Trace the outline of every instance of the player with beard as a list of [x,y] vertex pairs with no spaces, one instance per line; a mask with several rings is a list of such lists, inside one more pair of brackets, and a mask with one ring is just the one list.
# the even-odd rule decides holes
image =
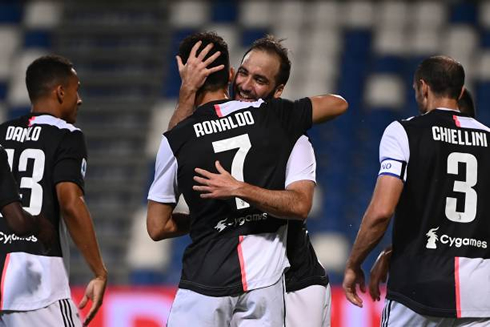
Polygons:
[[[386,282],[388,276],[389,264],[390,258],[392,254],[392,247],[393,246],[389,245],[381,252],[377,258],[370,271],[369,286],[369,291],[371,298],[375,301],[380,301],[380,290],[379,286],[382,282]],[[469,117],[476,118],[476,109],[474,103],[473,98],[470,92],[466,88],[458,102],[458,107],[461,112],[467,114]]]
[[490,176],[487,168],[490,163],[490,151],[488,147],[490,129],[459,109],[458,101],[463,94],[465,73],[461,64],[447,56],[434,56],[426,59],[419,65],[414,75],[413,87],[421,115],[394,122],[385,129],[380,145],[380,170],[371,201],[365,213],[345,270],[343,286],[347,299],[355,305],[362,307],[362,300],[357,293],[357,285],[364,291],[364,274],[360,265],[382,238],[394,214],[394,220],[387,296],[382,317],[382,326],[488,326],[490,319],[490,302],[486,300],[488,295],[490,266],[490,251],[488,244],[490,225],[488,218],[490,207],[486,198],[490,190]]
[[[309,238],[305,222],[290,220],[288,228],[287,256],[291,265],[285,275],[286,289],[286,326],[305,326],[305,317],[308,317],[308,326],[330,326],[330,288],[327,274],[317,258]],[[288,51],[280,41],[270,35],[254,42],[252,46],[245,54],[235,76],[232,87],[234,99],[245,101],[255,101],[260,98],[265,99],[280,98],[290,75],[291,63],[288,57]],[[209,72],[206,67],[211,61],[204,62],[202,55],[189,58],[185,66],[178,58],[179,69],[182,79],[182,85],[179,105],[172,119],[169,127],[173,127],[177,120],[191,113],[194,107],[190,104],[196,91]],[[286,180],[288,181],[286,188],[296,182],[315,181],[316,165],[313,148],[307,137],[303,136],[298,139],[289,158]],[[206,183],[214,183],[212,192],[205,195],[210,198],[223,198],[234,196],[239,188],[242,197],[246,196],[249,200],[255,196],[274,201],[273,195],[264,190],[238,181],[225,171],[218,175],[203,171],[207,179]],[[330,114],[328,118],[332,119],[345,112],[348,103],[337,95],[329,95],[330,107]],[[302,201],[306,198],[310,204],[313,196],[313,188],[296,196],[295,201]],[[200,191],[209,191],[208,188],[198,186],[194,189]],[[281,214],[281,206],[276,203],[276,214]],[[298,215],[307,215],[309,212],[298,212]]]
[[[311,123],[326,121],[330,116],[331,100],[346,102],[338,97],[324,96],[306,98],[293,102],[281,99],[251,102],[228,101],[224,77],[230,77],[227,47],[221,39],[211,33],[201,33],[185,39],[181,45],[182,65],[192,58],[199,58],[205,64],[208,54],[201,56],[201,51],[209,51],[208,44],[213,43],[222,52],[213,67],[221,63],[225,64],[225,75],[217,88],[216,73],[212,73],[194,95],[196,108],[192,115],[164,134],[157,159],[155,178],[149,193],[147,224],[150,236],[155,240],[178,236],[190,231],[192,243],[185,251],[181,282],[169,319],[169,325],[236,326],[247,322],[268,326],[278,326],[284,324],[282,276],[287,266],[285,235],[287,228],[286,219],[304,220],[311,207],[310,195],[303,197],[305,193],[312,193],[314,184],[311,180],[298,180],[287,186],[286,174],[287,162],[294,145]],[[240,185],[239,194],[225,195],[218,184],[229,174],[222,167],[231,167],[234,178],[248,182]],[[190,221],[172,214],[178,190],[182,191],[190,210]],[[242,116],[253,115],[249,120],[238,119]],[[216,168],[219,174],[209,173]]]

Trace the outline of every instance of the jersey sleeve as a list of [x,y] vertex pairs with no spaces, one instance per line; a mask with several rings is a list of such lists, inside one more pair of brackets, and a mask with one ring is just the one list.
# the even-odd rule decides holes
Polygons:
[[287,131],[293,134],[298,133],[298,136],[306,132],[312,125],[312,104],[310,98],[305,98],[294,101],[283,99],[274,99],[270,101],[271,108],[280,120]]
[[385,130],[380,143],[379,155],[380,165],[381,166],[378,175],[392,175],[406,181],[407,176],[407,172],[406,168],[409,161],[410,154],[408,136],[403,126],[397,121],[395,121],[388,126]]
[[179,196],[178,192],[177,175],[178,165],[177,160],[169,144],[168,140],[164,135],[162,139],[155,163],[155,172],[154,179],[149,191],[148,198],[146,199],[161,203],[177,203]]
[[8,204],[16,201],[20,201],[20,197],[18,191],[18,187],[12,174],[9,166],[7,154],[4,148],[0,146],[0,209],[1,209]]
[[285,189],[291,184],[297,181],[306,180],[312,181],[316,183],[316,161],[314,151],[312,145],[306,136],[302,135],[297,141],[294,146],[289,157],[286,168],[286,174]]
[[87,153],[85,139],[83,133],[78,130],[76,131],[68,132],[63,138],[56,153],[55,163],[53,173],[53,181],[55,185],[61,182],[71,182],[77,184],[82,190],[84,193],[84,180],[87,168]]

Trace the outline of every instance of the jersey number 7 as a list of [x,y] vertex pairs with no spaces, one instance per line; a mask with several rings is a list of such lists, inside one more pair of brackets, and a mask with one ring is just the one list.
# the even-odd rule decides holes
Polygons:
[[[243,176],[243,172],[244,162],[247,155],[251,147],[251,143],[248,134],[243,134],[238,136],[213,142],[212,144],[215,153],[223,152],[235,149],[238,149],[233,159],[231,167],[231,175],[236,179],[240,181],[244,181]],[[238,198],[235,198],[236,202],[237,209],[242,209],[250,207],[250,204]]]

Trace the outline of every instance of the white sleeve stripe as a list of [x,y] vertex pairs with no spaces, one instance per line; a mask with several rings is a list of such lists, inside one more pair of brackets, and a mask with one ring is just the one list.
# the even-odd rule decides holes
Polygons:
[[381,162],[383,162],[387,160],[391,160],[396,161],[402,163],[406,163],[405,161],[393,158],[388,157],[384,157],[386,158],[383,158]]
[[150,200],[156,202],[169,204],[170,203],[176,203],[176,198],[171,196],[166,196],[160,197],[157,195],[153,194],[149,194],[147,198],[147,200]]
[[170,203],[176,203],[178,199],[178,183],[177,179],[178,163],[176,158],[167,140],[166,136],[162,136],[160,147],[156,158],[154,179],[149,191],[148,198],[149,200],[153,200],[157,202]]
[[313,148],[310,142],[306,136],[302,135],[296,142],[291,152],[286,166],[285,187],[287,187],[294,182],[302,180],[310,180],[316,183],[316,161]]

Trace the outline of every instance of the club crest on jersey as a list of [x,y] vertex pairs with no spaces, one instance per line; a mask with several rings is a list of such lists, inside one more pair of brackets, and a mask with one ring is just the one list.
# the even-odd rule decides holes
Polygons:
[[220,232],[222,231],[227,227],[225,223],[227,219],[227,218],[224,219],[219,221],[217,224],[214,228]]
[[436,243],[438,240],[439,239],[436,233],[435,232],[440,228],[438,227],[436,228],[430,229],[426,234],[426,235],[428,238],[427,244],[426,247],[428,249],[435,249],[437,248],[437,244]]
[[87,167],[87,162],[85,158],[82,159],[81,168],[81,173],[83,177],[84,178],[85,178]]

